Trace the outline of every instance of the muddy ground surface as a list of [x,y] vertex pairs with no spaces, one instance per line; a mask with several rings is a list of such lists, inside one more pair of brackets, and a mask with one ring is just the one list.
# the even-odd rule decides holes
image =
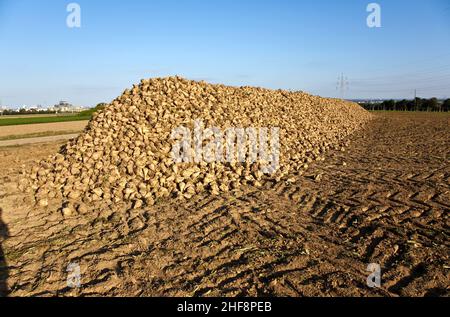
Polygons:
[[[449,238],[450,184],[450,116],[446,115],[382,113],[361,132],[353,136],[346,152],[330,152],[325,161],[313,163],[307,172],[292,183],[267,184],[264,189],[246,188],[241,192],[213,197],[207,195],[197,196],[188,202],[173,200],[162,201],[150,208],[135,210],[125,205],[116,206],[92,205],[91,210],[64,218],[54,203],[45,209],[34,207],[30,196],[18,192],[17,183],[22,164],[28,167],[36,160],[56,152],[62,143],[0,148],[0,185],[1,229],[0,268],[0,289],[11,296],[104,296],[435,296],[448,296],[450,284]],[[366,285],[368,263],[378,263],[382,269],[381,288],[371,288]],[[81,288],[67,287],[68,267],[71,263],[79,265],[81,272]]]

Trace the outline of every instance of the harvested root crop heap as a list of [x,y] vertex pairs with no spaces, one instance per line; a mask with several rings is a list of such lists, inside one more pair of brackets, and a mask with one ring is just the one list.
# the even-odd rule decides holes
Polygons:
[[[345,138],[370,120],[371,115],[354,103],[339,100],[322,98],[304,93],[248,87],[231,87],[187,80],[177,77],[143,80],[125,92],[95,116],[82,134],[65,145],[58,154],[36,165],[28,176],[32,183],[27,188],[33,191],[38,202],[45,207],[47,199],[74,200],[89,203],[100,200],[107,203],[130,202],[137,208],[145,204],[152,205],[158,198],[173,196],[189,198],[197,193],[208,191],[214,194],[238,189],[243,185],[259,186],[269,179],[280,180],[295,172],[301,172],[314,160],[323,160],[326,149],[343,147]],[[234,127],[279,127],[279,167],[274,174],[261,173],[260,162],[193,162],[175,163],[172,157],[172,148],[176,140],[172,139],[174,129],[181,127],[194,128],[194,120],[201,120],[205,128],[216,127],[223,129]]]

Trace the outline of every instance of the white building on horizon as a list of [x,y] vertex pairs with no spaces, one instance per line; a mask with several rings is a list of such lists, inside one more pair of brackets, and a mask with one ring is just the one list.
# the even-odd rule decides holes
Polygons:
[[52,106],[54,107],[49,107],[48,110],[58,112],[56,113],[73,112],[80,112],[84,110],[84,108],[75,106],[66,101],[60,101],[59,104]]

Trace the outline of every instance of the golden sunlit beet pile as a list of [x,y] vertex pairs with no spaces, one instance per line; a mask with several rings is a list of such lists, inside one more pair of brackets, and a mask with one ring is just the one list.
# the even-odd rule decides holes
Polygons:
[[[131,202],[136,209],[144,205],[153,205],[158,198],[173,196],[189,198],[197,193],[208,191],[214,194],[235,190],[246,184],[259,186],[268,179],[279,181],[305,169],[312,160],[323,160],[326,149],[344,147],[344,138],[369,121],[372,116],[356,104],[340,100],[322,98],[304,93],[248,87],[231,87],[187,80],[179,77],[143,80],[125,92],[93,117],[85,131],[62,148],[60,153],[37,164],[27,176],[31,183],[27,188],[35,193],[36,200],[42,206],[46,206],[49,199],[60,199],[64,201],[81,201],[87,204],[97,201],[103,201],[108,203]],[[257,127],[280,127],[280,166],[276,173],[268,175],[261,173],[259,163],[174,163],[171,154],[174,141],[171,137],[172,130],[181,126],[192,128],[195,119],[203,121],[205,127]]]

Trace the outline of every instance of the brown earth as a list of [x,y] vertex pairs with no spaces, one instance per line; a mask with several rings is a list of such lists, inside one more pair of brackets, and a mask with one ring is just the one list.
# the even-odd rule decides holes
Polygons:
[[0,140],[0,147],[6,147],[17,146],[27,144],[45,143],[63,140],[69,140],[78,136],[79,133],[68,132],[63,134],[57,133],[54,135],[34,137],[27,135],[23,137],[10,139],[11,140]]
[[[293,183],[268,184],[265,189],[247,188],[238,195],[224,194],[216,197],[196,196],[186,204],[175,200],[160,201],[155,206],[136,211],[124,204],[110,208],[97,203],[81,214],[63,217],[58,206],[51,203],[45,210],[31,205],[31,198],[19,192],[16,184],[23,164],[28,167],[36,161],[56,152],[62,143],[1,148],[0,184],[0,206],[3,210],[0,226],[0,255],[5,254],[6,268],[0,269],[0,289],[7,288],[10,296],[69,296],[73,295],[106,296],[341,296],[448,296],[450,283],[449,239],[450,183],[450,119],[449,115],[382,113],[361,132],[353,136],[347,152],[330,152],[324,162],[313,163],[306,173]],[[366,284],[368,263],[379,263],[382,271],[381,288],[369,288]],[[71,262],[80,265],[82,287],[73,289],[67,286],[67,267]]]
[[86,126],[89,121],[71,121],[67,122],[46,123],[36,124],[31,124],[8,126],[0,126],[0,137],[8,137],[12,136],[33,134],[40,133],[48,132],[49,131],[54,132],[77,131],[82,131]]

